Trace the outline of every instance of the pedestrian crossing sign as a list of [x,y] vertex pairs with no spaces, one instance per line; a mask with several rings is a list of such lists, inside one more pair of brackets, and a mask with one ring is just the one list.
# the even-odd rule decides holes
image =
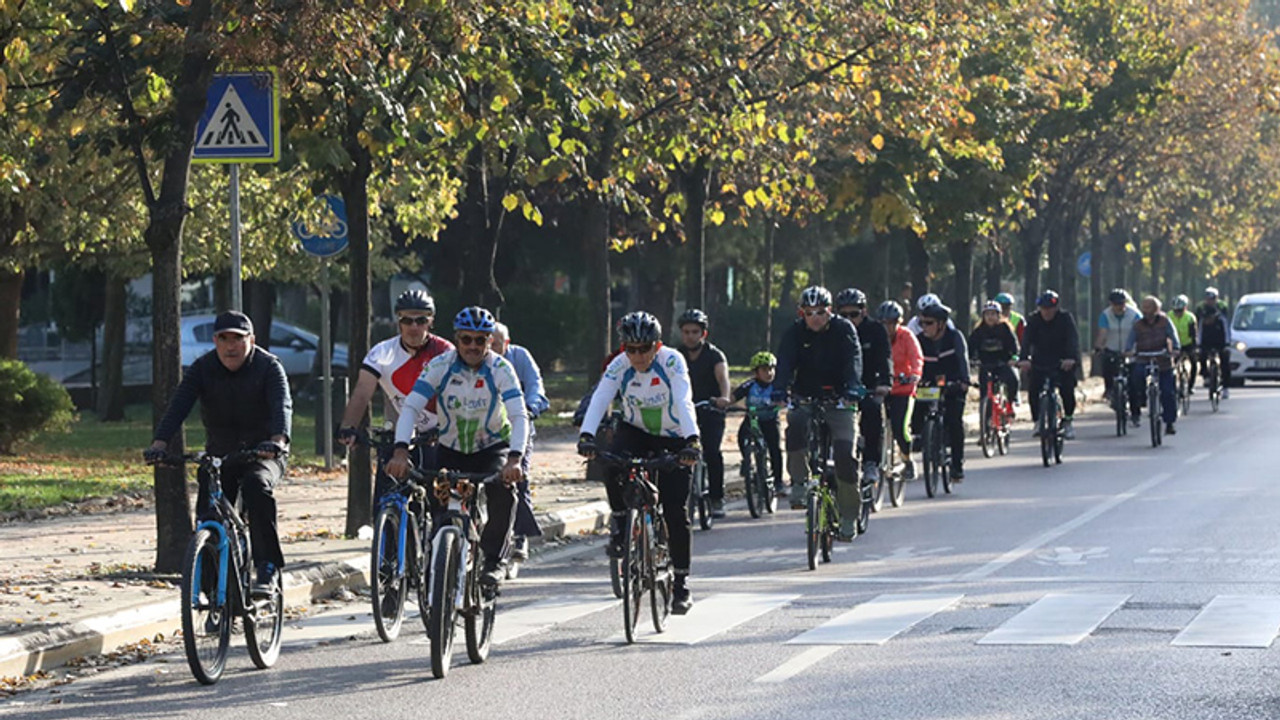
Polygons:
[[209,87],[205,111],[197,127],[192,159],[193,163],[273,163],[280,159],[280,127],[278,78],[275,68],[216,74]]

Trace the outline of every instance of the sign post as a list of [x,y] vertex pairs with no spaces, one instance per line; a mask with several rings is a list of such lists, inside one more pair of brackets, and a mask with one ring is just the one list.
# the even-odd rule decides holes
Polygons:
[[327,212],[324,218],[313,226],[301,219],[291,222],[291,230],[301,243],[306,252],[320,259],[321,358],[322,388],[322,434],[326,470],[333,468],[333,428],[331,347],[330,328],[330,286],[328,268],[330,258],[342,252],[348,245],[348,227],[345,203],[339,196],[327,195],[323,198],[327,206]]
[[268,68],[215,75],[208,89],[205,111],[198,124],[192,158],[192,163],[229,164],[231,247],[230,253],[232,306],[236,310],[243,310],[239,170],[239,163],[277,163],[280,155],[279,87],[276,69]]

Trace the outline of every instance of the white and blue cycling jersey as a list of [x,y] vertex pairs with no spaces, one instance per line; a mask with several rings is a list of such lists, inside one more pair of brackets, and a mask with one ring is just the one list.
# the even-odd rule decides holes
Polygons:
[[625,354],[620,354],[609,364],[595,390],[581,427],[581,432],[594,435],[615,396],[620,398],[623,421],[651,435],[686,439],[699,434],[694,408],[687,364],[683,356],[676,350],[663,346],[659,348],[649,369],[644,372],[636,371]]
[[463,454],[472,454],[504,442],[514,449],[522,451],[526,446],[529,426],[527,412],[520,384],[511,363],[489,350],[479,368],[473,369],[460,359],[456,350],[450,350],[434,358],[425,368],[403,405],[404,409],[396,426],[396,441],[408,443],[413,435],[415,418],[434,398],[439,424],[439,444]]

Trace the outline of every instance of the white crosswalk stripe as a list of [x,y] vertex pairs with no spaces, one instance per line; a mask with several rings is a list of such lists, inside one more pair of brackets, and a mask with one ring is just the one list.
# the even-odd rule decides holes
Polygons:
[[845,645],[868,644],[880,645],[925,619],[959,602],[964,596],[959,594],[886,594],[877,597],[809,631],[789,640],[786,644],[807,645]]
[[552,598],[509,610],[500,608],[494,631],[493,644],[499,645],[538,631],[550,628],[618,605],[621,601],[611,596],[599,596],[597,597],[570,597]]
[[982,645],[1073,645],[1082,641],[1128,600],[1128,594],[1063,594],[1051,593],[1042,598],[978,641]]
[[[693,645],[723,633],[764,614],[791,602],[800,596],[793,594],[759,593],[726,593],[711,596],[696,603],[688,615],[671,617],[664,633],[641,634],[637,639],[637,643]],[[625,643],[624,635],[619,634],[605,641],[611,643]],[[642,612],[640,630],[647,628],[652,633],[652,627],[643,623],[649,616]]]
[[1270,646],[1280,630],[1280,596],[1256,596],[1222,595],[1214,598],[1170,644],[1177,646],[1206,647],[1241,647],[1266,648]]

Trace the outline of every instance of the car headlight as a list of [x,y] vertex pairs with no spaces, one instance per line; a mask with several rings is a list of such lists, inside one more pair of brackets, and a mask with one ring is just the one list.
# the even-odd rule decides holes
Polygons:
[[1242,341],[1237,341],[1234,345],[1235,349],[1241,352],[1245,352],[1247,348],[1247,344]]

